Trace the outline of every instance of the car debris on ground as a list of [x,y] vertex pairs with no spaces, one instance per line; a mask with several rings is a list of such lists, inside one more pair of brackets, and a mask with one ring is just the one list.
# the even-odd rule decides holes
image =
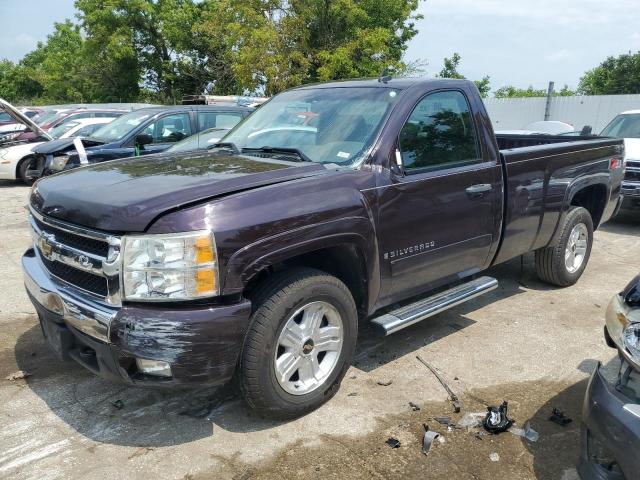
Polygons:
[[5,380],[14,381],[20,379],[24,379],[31,376],[32,375],[28,372],[21,370],[18,371],[13,373],[5,377]]
[[569,424],[573,421],[570,417],[566,416],[562,411],[557,408],[553,408],[552,413],[552,414],[549,419],[551,421],[563,427]]
[[434,367],[424,360],[419,356],[415,357],[426,367],[431,371],[441,384],[448,394],[452,403],[453,408],[455,413],[459,413],[461,409],[461,405],[459,400],[456,394],[452,390],[443,378],[439,374]]
[[500,407],[490,406],[489,407],[483,423],[484,429],[491,433],[498,434],[507,431],[513,424],[512,420],[508,418],[508,402],[504,400]]
[[393,437],[389,437],[385,443],[391,448],[398,448],[401,446],[401,442],[397,439]]
[[423,438],[422,453],[427,456],[431,448],[434,441],[440,438],[440,433],[430,430],[430,429],[427,423],[423,424],[425,431]]

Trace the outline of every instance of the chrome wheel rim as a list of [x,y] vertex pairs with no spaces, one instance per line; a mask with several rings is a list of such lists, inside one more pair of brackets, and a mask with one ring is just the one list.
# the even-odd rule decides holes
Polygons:
[[575,273],[583,265],[586,254],[588,241],[588,230],[586,224],[580,223],[573,227],[569,236],[565,252],[565,264],[566,268],[569,273]]
[[344,331],[342,319],[336,308],[327,302],[321,301],[316,301],[305,305],[294,312],[286,321],[280,333],[275,350],[274,367],[276,379],[281,387],[288,393],[295,395],[302,395],[310,393],[320,387],[329,377],[333,372],[338,362],[342,348]]

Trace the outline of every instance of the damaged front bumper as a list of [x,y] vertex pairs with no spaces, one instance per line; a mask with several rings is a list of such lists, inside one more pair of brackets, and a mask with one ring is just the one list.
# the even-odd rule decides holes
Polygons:
[[[127,305],[117,308],[96,302],[52,275],[44,268],[36,252],[32,248],[24,254],[22,261],[26,290],[36,309],[45,338],[60,359],[75,361],[94,373],[106,379],[142,386],[205,386],[223,384],[233,376],[251,311],[250,301],[245,300],[229,305],[198,305],[190,304],[163,306]],[[170,365],[171,377],[163,377],[147,374],[139,370],[136,359],[160,361]]]

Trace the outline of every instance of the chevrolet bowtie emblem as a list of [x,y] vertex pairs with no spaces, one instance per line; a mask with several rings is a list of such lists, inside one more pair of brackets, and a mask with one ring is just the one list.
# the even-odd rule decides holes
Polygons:
[[38,240],[38,247],[42,254],[46,259],[51,259],[53,252],[53,247],[51,243],[55,241],[54,235],[50,234],[42,233]]

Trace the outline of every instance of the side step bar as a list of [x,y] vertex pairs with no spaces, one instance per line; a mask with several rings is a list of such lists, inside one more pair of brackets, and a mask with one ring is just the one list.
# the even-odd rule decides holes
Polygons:
[[485,276],[457,286],[385,314],[370,320],[374,325],[381,328],[386,336],[425,319],[498,288],[498,281],[494,278]]

